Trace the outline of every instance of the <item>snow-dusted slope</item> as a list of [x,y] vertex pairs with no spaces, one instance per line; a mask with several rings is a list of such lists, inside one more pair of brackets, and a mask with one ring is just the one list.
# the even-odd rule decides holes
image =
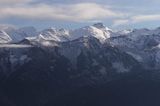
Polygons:
[[12,39],[10,37],[5,31],[1,30],[0,33],[0,43],[7,43],[11,41]]
[[9,29],[5,30],[7,34],[11,37],[12,41],[13,42],[17,42],[22,40],[28,37],[33,37],[38,35],[38,33],[34,27],[23,27],[25,28],[15,29],[11,28],[13,29]]
[[1,35],[0,42],[3,43],[12,43],[10,42],[15,43],[16,43],[28,37],[34,37],[38,35],[38,33],[34,27],[27,27],[16,29],[18,28],[10,27],[2,27],[0,28],[1,32],[0,31]]
[[46,29],[39,33],[41,34],[38,36],[42,36],[45,40],[52,40],[62,42],[70,40],[69,39],[69,31],[65,29],[60,29],[52,28],[48,28],[50,29]]
[[88,37],[92,36],[98,39],[102,42],[103,42],[108,38],[110,37],[111,31],[111,30],[105,27],[102,23],[97,23],[99,24],[95,24],[91,26],[88,26],[81,28],[73,30],[59,29],[53,28],[47,29],[41,32],[40,35],[41,36],[42,36],[47,40],[52,40],[60,42],[64,42],[73,40],[77,39],[81,37]]
[[160,43],[160,29],[158,28],[153,30],[145,29],[136,29],[132,31],[127,34],[122,35],[108,39],[107,43],[112,44],[110,45],[115,46],[126,52],[131,55],[140,62],[142,62],[145,66],[145,67],[149,68],[153,68],[155,69],[160,68],[160,58],[159,53],[160,49],[158,48]]
[[110,33],[108,33],[104,31],[93,26],[86,26],[88,27],[81,28],[70,32],[71,40],[72,40],[82,37],[87,37],[92,36],[98,39],[102,42],[103,42],[108,38],[110,37]]
[[[111,40],[112,38],[115,40],[112,40],[113,45],[117,45],[118,42],[118,45],[125,45],[126,39],[129,40],[131,40],[132,43],[137,43],[139,40],[142,44],[143,42],[140,41],[143,37],[144,38],[149,35],[149,36],[158,35],[160,34],[160,28],[154,29],[156,30],[142,29],[127,30],[117,31],[113,31],[105,26],[104,24],[100,23],[96,23],[96,24],[89,26],[88,26],[73,30],[69,30],[61,28],[62,29],[52,28],[52,27],[38,32],[34,27],[27,27],[16,29],[18,28],[10,27],[0,28],[3,32],[3,35],[9,35],[7,36],[11,38],[10,39],[9,41],[15,42],[18,42],[24,39],[32,40],[34,39],[38,41],[37,39],[42,38],[47,41],[48,40],[52,40],[58,42],[65,42],[70,41],[83,37],[92,37],[90,36],[97,38],[102,43],[103,43],[110,38]],[[121,42],[122,37],[124,37],[124,38]],[[125,37],[123,36],[126,35]],[[125,42],[122,41],[124,40]],[[127,42],[126,44],[128,44]]]
[[18,42],[25,39],[31,40],[35,40],[38,41],[37,39],[41,38],[40,37],[44,39],[42,40],[48,41],[52,40],[58,42],[64,42],[71,41],[77,39],[81,37],[92,37],[90,36],[97,38],[102,43],[104,43],[106,40],[107,39],[114,36],[118,36],[117,33],[114,32],[110,29],[106,27],[101,23],[96,23],[96,24],[89,26],[88,26],[73,30],[69,30],[61,28],[62,29],[52,28],[45,29],[39,32],[38,33],[34,27],[26,27],[17,29],[13,27],[9,27],[3,28],[3,30],[11,39],[10,41],[14,42]]

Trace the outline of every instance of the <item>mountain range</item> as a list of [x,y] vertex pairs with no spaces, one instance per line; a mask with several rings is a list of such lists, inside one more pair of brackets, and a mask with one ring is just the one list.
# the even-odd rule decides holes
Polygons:
[[[52,28],[45,29],[41,31],[37,31],[34,27],[26,27],[17,29],[12,27],[7,27],[3,28],[3,26],[0,30],[0,42],[1,46],[17,44],[23,44],[35,46],[49,47],[58,46],[65,44],[66,44],[66,46],[70,44],[70,42],[79,42],[82,38],[85,39],[89,39],[93,37],[99,41],[101,45],[110,46],[117,48],[131,56],[139,62],[143,64],[144,67],[152,69],[159,69],[160,67],[160,50],[159,52],[160,44],[160,28],[154,29],[155,30],[143,29],[124,30],[120,31],[114,31],[108,28],[102,23],[97,23],[95,24],[90,26],[86,26],[78,29],[72,30]],[[87,45],[87,44],[83,42],[81,42],[85,44],[78,44],[81,45]],[[78,53],[78,50],[74,50],[77,51]]]
[[[34,27],[27,27],[18,29],[10,27],[0,28],[0,84],[4,87],[1,87],[0,92],[2,94],[0,97],[3,104],[7,104],[10,106],[54,106],[64,106],[69,101],[65,102],[66,98],[63,100],[64,104],[60,102],[62,98],[60,97],[67,97],[68,94],[74,96],[73,91],[76,92],[74,89],[78,90],[84,87],[95,87],[105,85],[111,82],[118,81],[124,80],[127,84],[129,83],[125,81],[135,81],[150,80],[159,81],[160,73],[159,74],[160,66],[160,28],[152,30],[148,29],[138,29],[118,31],[114,31],[106,27],[101,23],[97,23],[90,26],[86,26],[78,29],[72,30],[52,28],[45,29],[41,31],[37,31]],[[82,104],[76,106],[82,106],[84,101],[80,101]],[[53,97],[56,102],[51,102]],[[62,105],[57,105],[60,103]]]

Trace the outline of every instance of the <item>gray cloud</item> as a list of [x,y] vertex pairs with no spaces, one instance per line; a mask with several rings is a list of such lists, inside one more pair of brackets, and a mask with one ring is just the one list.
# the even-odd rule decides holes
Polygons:
[[84,21],[88,21],[100,19],[107,18],[122,17],[123,15],[123,14],[116,12],[107,8],[106,6],[94,3],[76,3],[78,4],[62,5],[51,5],[41,4],[29,6],[24,6],[6,7],[0,8],[0,18],[7,18],[14,17],[32,19],[43,19],[58,20],[73,21],[77,22]]
[[158,21],[160,20],[160,16],[159,11],[160,0],[153,0],[151,3],[150,0],[141,0],[137,1],[123,0],[0,0],[0,20],[2,23],[5,19],[7,23],[13,22],[14,23],[11,18],[15,19],[17,23],[21,23],[21,19],[26,19],[29,21],[33,21],[35,20],[41,22],[41,20],[50,21],[50,20],[54,21],[57,20],[65,22],[67,21],[72,22],[95,22],[103,20],[105,22],[110,24],[108,25],[115,27],[131,25],[131,24],[147,22]]
[[113,21],[113,27],[124,25],[135,24],[136,23],[149,22],[156,21],[160,21],[160,14],[145,14],[143,15],[138,15],[130,16],[129,18],[125,19],[118,19]]
[[34,0],[0,0],[0,5],[9,4],[13,4],[11,5],[22,3],[27,3],[32,1]]

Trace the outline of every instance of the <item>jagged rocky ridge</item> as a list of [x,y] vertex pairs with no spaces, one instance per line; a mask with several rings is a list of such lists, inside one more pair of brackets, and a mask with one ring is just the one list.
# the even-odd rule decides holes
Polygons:
[[110,29],[106,27],[101,23],[98,23],[91,26],[88,26],[81,28],[73,30],[68,30],[61,28],[63,29],[50,28],[37,32],[35,28],[31,27],[27,27],[18,29],[9,27],[1,28],[0,37],[0,42],[2,45],[8,43],[6,44],[15,43],[31,44],[35,46],[40,46],[44,47],[49,46],[58,46],[60,43],[69,42],[64,44],[68,45],[70,41],[73,41],[78,39],[84,37],[84,38],[93,37],[99,40],[102,45],[109,45],[117,48],[132,56],[146,68],[155,69],[160,69],[160,53],[159,49],[160,41],[160,29],[158,28],[154,30],[144,29],[125,30],[121,31],[113,31]]
[[[2,102],[12,106],[14,104],[17,106],[31,106],[38,105],[43,106],[47,105],[51,106],[55,103],[55,106],[59,106],[59,102],[62,96],[69,92],[71,92],[75,89],[79,89],[87,86],[92,87],[104,85],[108,83],[116,81],[129,79],[133,80],[145,80],[147,79],[159,81],[159,68],[160,61],[159,52],[159,46],[160,40],[159,29],[153,30],[144,29],[123,31],[115,32],[107,28],[103,24],[100,23],[74,30],[57,29],[53,28],[47,29],[41,32],[37,32],[34,28],[24,28],[18,29],[6,28],[1,31],[0,35],[1,39],[0,50],[0,82],[2,86],[0,90],[5,93],[1,97]],[[51,102],[53,97],[56,100],[58,97],[58,102]]]

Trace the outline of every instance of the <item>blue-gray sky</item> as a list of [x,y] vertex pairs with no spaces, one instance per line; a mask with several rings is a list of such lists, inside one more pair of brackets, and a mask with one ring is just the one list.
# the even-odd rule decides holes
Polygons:
[[102,22],[107,26],[113,29],[120,29],[141,28],[145,27],[150,28],[160,27],[160,0],[0,0],[0,26],[11,25],[19,27],[28,26],[34,26],[39,29],[42,29],[48,27],[54,27],[75,28],[92,24],[98,22]]

